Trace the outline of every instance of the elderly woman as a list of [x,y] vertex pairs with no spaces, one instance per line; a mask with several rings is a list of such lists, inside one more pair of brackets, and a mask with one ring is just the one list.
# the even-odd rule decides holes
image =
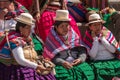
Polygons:
[[[120,75],[120,61],[116,59],[115,55],[117,55],[119,53],[118,50],[120,48],[116,40],[115,39],[115,38],[110,31],[103,26],[104,21],[101,18],[99,14],[95,13],[93,14],[91,14],[88,19],[89,21],[88,26],[89,26],[87,30],[84,38],[84,42],[88,45],[89,50],[89,54],[90,58],[93,62],[91,62],[91,64],[94,69],[96,75],[95,76],[95,80],[110,80],[114,77],[116,76],[119,77]],[[114,54],[115,53],[117,54]]]
[[[53,74],[51,73],[49,73],[45,75],[42,73],[45,71],[51,71],[51,68],[46,68],[38,59],[38,57],[35,51],[34,50],[32,42],[32,39],[30,38],[31,26],[33,23],[33,19],[31,15],[27,13],[22,13],[21,15],[16,18],[17,22],[16,27],[16,31],[12,31],[8,35],[6,31],[6,38],[5,38],[3,43],[2,48],[0,51],[0,80],[55,80],[55,78]],[[49,61],[45,60],[43,61],[47,62]],[[39,74],[36,73],[38,72]]]
[[51,60],[56,64],[56,69],[55,67],[56,72],[56,76],[57,80],[78,80],[78,79],[82,80],[86,79],[89,80],[93,80],[94,78],[94,73],[93,73],[91,68],[86,62],[85,64],[87,50],[86,49],[81,43],[80,37],[79,36],[72,28],[69,24],[71,20],[68,16],[68,10],[57,10],[56,13],[56,17],[54,18],[55,22],[46,40],[44,50],[43,56]]

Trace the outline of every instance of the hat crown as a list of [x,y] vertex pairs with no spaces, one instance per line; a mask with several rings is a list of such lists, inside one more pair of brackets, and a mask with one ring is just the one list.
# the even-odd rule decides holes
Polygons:
[[19,15],[16,19],[17,21],[28,25],[32,25],[34,20],[32,16],[28,13],[21,13],[21,15]]
[[54,19],[57,21],[70,21],[72,19],[69,18],[69,14],[68,10],[57,10],[56,13],[56,17]]
[[85,25],[89,26],[87,25],[98,22],[105,23],[105,21],[101,19],[100,15],[96,13],[92,13],[94,14],[89,15],[88,21],[90,21]]
[[101,16],[100,18],[99,14],[91,14],[89,17],[89,21],[101,20]]

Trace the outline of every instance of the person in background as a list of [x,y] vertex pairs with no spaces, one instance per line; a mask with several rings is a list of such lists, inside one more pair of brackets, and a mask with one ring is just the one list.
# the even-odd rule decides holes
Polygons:
[[15,29],[17,31],[8,32],[10,33],[6,32],[6,33],[3,45],[0,45],[2,48],[0,50],[0,80],[56,80],[53,74],[52,72],[51,74],[51,70],[53,66],[52,64],[48,67],[44,66],[42,62],[43,61],[50,64],[50,61],[43,59],[40,61],[33,47],[34,47],[33,42],[32,44],[32,39],[30,37],[31,29],[33,24],[33,17],[28,13],[22,13],[17,17],[15,19],[17,22]]
[[120,62],[115,55],[119,55],[120,54],[118,50],[120,49],[119,45],[118,44],[118,43],[113,35],[110,30],[109,30],[103,26],[103,22],[104,23],[106,22],[102,20],[99,14],[96,13],[89,15],[89,19],[88,17],[89,23],[86,25],[88,25],[88,29],[86,31],[84,39],[83,39],[85,44],[87,45],[89,50],[88,54],[90,58],[91,61],[90,62],[91,65],[94,70],[95,76],[95,80],[110,80],[114,77],[120,77]]
[[120,24],[120,11],[117,11],[113,8],[109,8],[109,12],[110,16],[108,22],[110,19],[110,22],[107,27],[113,34],[118,42],[119,42],[119,46],[120,44],[120,26],[119,28]]
[[86,48],[82,43],[80,36],[74,30],[70,24],[71,18],[69,18],[69,14],[68,10],[57,10],[56,13],[56,17],[54,18],[55,22],[50,31],[47,37],[44,48],[43,52],[43,56],[48,59],[52,61],[56,65],[55,69],[56,73],[56,76],[55,74],[57,80],[94,80],[94,74],[92,68],[85,62],[86,58],[87,49]]
[[8,30],[12,30],[15,29],[16,21],[15,22],[14,18],[22,13],[27,12],[28,12],[26,8],[19,3],[13,0],[0,0],[0,32],[2,33],[3,31],[3,34],[6,29]]

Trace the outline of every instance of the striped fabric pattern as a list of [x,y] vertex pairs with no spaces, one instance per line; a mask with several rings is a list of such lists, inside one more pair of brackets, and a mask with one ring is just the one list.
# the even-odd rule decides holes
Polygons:
[[[118,43],[113,35],[111,31],[104,27],[103,27],[102,31],[102,35],[106,38],[107,41],[118,49],[120,48],[119,44]],[[83,40],[86,45],[88,45],[89,48],[93,47],[92,46],[93,39],[91,35],[91,31],[88,29],[85,34],[85,36]]]
[[68,45],[64,43],[64,41],[63,37],[59,36],[55,31],[53,26],[46,40],[44,51],[43,56],[48,58],[51,59],[59,52],[67,49],[72,48],[76,46],[80,46],[80,38],[76,32],[71,28],[70,28],[68,33],[69,35],[68,36],[68,40],[69,44]]
[[11,56],[11,50],[9,49],[11,48],[12,49],[13,49],[20,45],[23,46],[25,46],[27,43],[28,41],[31,45],[32,43],[31,44],[32,39],[30,38],[29,37],[27,42],[26,39],[22,37],[21,36],[20,34],[15,32],[12,32],[9,34],[8,35],[9,40],[10,48],[9,47],[7,41],[6,40],[6,36],[0,45],[1,46],[0,53],[0,58],[7,59],[13,58]]
[[84,22],[86,18],[85,17],[85,13],[86,15],[87,11],[83,5],[81,4],[80,3],[76,5],[76,4],[69,2],[68,1],[68,6],[67,4],[69,12],[76,21],[77,22]]

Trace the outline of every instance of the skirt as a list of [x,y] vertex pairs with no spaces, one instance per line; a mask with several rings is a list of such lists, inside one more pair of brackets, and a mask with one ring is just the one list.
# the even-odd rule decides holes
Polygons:
[[120,60],[114,60],[116,59],[112,60],[102,61],[91,62],[90,64],[94,71],[95,75],[95,80],[112,80],[113,77],[120,77]]
[[7,66],[1,63],[0,64],[0,80],[56,80],[53,74],[49,73],[51,74],[45,75],[41,75],[37,74],[35,70],[31,68],[27,67],[24,67],[19,65],[15,65]]
[[89,65],[88,63],[82,63],[78,65],[73,67],[73,68],[67,70],[67,69],[62,66],[57,66],[55,67],[56,73],[55,77],[56,77],[57,80],[94,80],[94,75],[93,70]]

